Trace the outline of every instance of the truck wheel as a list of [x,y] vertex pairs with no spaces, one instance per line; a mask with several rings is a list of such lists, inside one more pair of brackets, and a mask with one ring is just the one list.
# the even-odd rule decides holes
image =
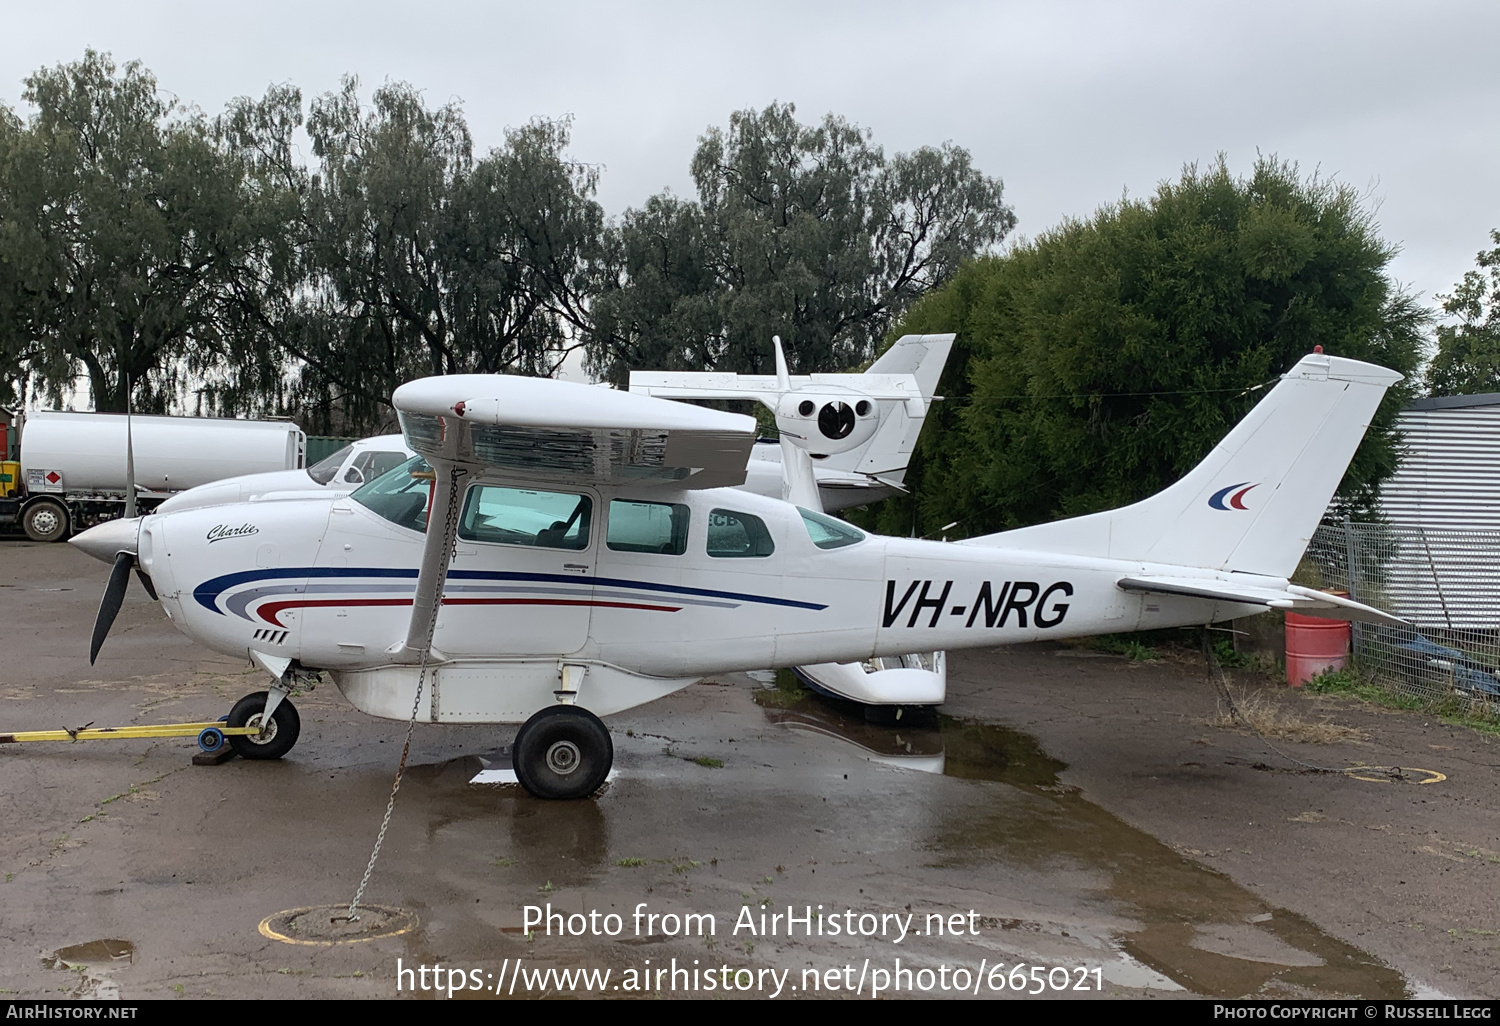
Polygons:
[[65,540],[69,533],[69,519],[67,509],[61,504],[51,500],[39,500],[30,504],[23,513],[22,519],[25,532],[33,542],[59,542]]

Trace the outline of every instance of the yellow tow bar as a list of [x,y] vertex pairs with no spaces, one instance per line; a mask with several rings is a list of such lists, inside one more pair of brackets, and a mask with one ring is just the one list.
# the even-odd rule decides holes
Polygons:
[[212,753],[222,748],[226,737],[258,735],[260,727],[230,727],[221,721],[94,728],[90,725],[69,729],[0,733],[0,744],[51,741],[71,741],[184,737],[197,736],[200,749]]

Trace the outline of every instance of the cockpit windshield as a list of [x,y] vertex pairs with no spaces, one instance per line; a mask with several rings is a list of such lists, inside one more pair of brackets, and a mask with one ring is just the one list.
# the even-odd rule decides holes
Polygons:
[[822,514],[798,507],[799,512],[814,545],[821,549],[834,549],[858,543],[864,539],[866,535],[847,523]]
[[327,485],[332,479],[352,451],[354,446],[350,444],[345,446],[306,469],[307,474],[319,485]]
[[434,476],[429,464],[421,456],[415,456],[351,493],[350,497],[383,518],[401,527],[425,533],[427,525],[427,513]]

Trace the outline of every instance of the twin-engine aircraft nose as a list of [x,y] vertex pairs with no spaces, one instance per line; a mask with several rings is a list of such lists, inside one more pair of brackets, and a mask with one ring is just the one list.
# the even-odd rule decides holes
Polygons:
[[128,519],[118,519],[105,522],[80,533],[69,539],[70,543],[95,558],[107,563],[114,563],[118,554],[125,551],[133,556],[137,554],[142,516]]

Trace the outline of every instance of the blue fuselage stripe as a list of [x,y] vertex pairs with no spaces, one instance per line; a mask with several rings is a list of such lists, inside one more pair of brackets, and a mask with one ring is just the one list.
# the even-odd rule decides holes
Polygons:
[[[453,580],[506,581],[520,582],[586,584],[709,598],[733,599],[746,602],[811,610],[824,610],[828,605],[788,599],[717,590],[580,575],[464,570],[451,570],[448,577]],[[194,589],[194,598],[206,609],[220,613],[215,600],[226,590],[251,582],[293,578],[352,578],[417,579],[417,569],[316,567],[244,571],[225,575],[205,581]]]

